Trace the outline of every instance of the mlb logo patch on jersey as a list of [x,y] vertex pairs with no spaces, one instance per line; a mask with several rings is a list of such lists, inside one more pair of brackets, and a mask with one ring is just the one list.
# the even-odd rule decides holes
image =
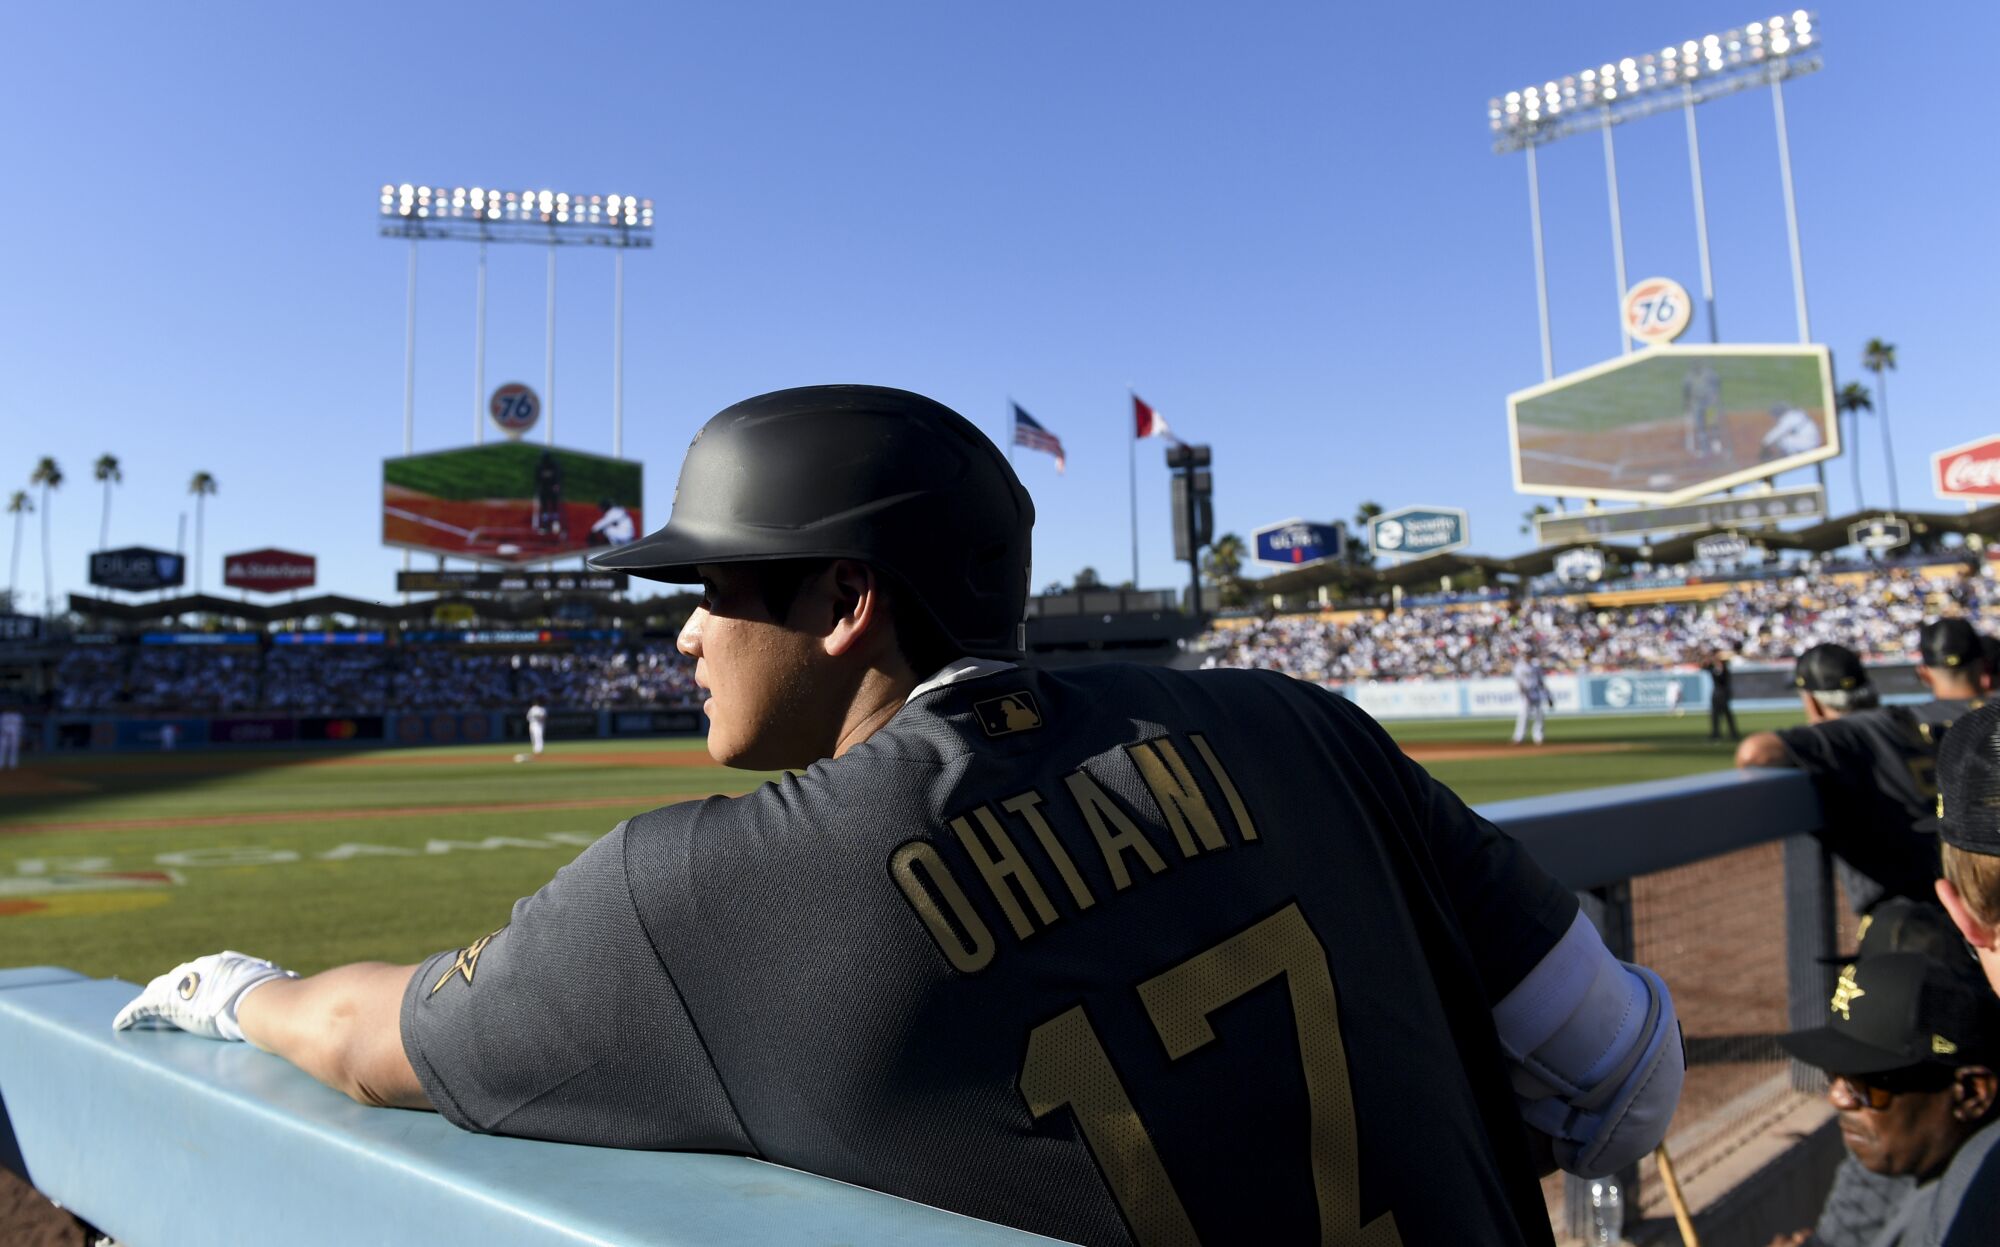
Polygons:
[[988,737],[998,737],[1038,729],[1043,725],[1043,718],[1033,694],[1025,690],[975,703],[973,709]]

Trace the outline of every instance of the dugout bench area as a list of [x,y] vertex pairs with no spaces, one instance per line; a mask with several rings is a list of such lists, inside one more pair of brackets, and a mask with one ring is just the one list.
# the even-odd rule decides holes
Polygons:
[[[79,1217],[127,1245],[289,1243],[673,1244],[677,1247],[775,1247],[792,1244],[1012,1245],[1053,1241],[742,1157],[611,1150],[468,1134],[428,1113],[366,1109],[257,1049],[168,1032],[112,1032],[109,1020],[138,987],[52,968],[0,969],[0,1161]],[[1579,892],[1614,952],[1660,967],[1680,1001],[1690,1060],[1688,1091],[1668,1142],[1694,1205],[1704,1247],[1756,1246],[1813,1220],[1840,1152],[1815,1074],[1782,1058],[1774,1033],[1820,1023],[1836,967],[1820,960],[1844,946],[1829,860],[1810,835],[1820,818],[1811,783],[1796,771],[1728,772],[1492,804],[1481,811],[1525,843],[1546,868]],[[1678,1242],[1649,1164],[1626,1176],[1627,1233],[1634,1243]],[[1583,1184],[1553,1179],[1546,1188],[1559,1235],[1583,1229]]]

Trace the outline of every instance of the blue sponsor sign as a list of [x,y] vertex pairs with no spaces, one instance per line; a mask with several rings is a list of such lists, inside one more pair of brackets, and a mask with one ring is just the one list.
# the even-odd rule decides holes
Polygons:
[[1617,712],[1656,712],[1705,704],[1708,690],[1708,676],[1700,673],[1643,673],[1586,676],[1583,681],[1583,708],[1587,710]]
[[1255,530],[1253,556],[1257,562],[1290,566],[1303,566],[1341,557],[1344,552],[1345,532],[1339,525],[1293,519]]
[[1461,548],[1469,544],[1469,520],[1464,510],[1439,507],[1408,507],[1376,517],[1369,522],[1369,544],[1374,553],[1414,557],[1441,553]]
[[180,586],[184,582],[185,560],[180,554],[144,547],[134,547],[91,553],[89,565],[89,583],[96,586],[137,592]]

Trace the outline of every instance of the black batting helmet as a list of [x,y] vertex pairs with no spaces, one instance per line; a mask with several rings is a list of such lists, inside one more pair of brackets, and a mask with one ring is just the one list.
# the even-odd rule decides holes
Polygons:
[[696,565],[812,558],[851,558],[876,566],[914,594],[958,647],[973,656],[1018,658],[1022,653],[1034,507],[1005,457],[975,425],[935,400],[898,389],[858,385],[826,385],[776,391],[737,403],[708,420],[687,451],[668,523],[647,537],[594,556],[591,566],[666,582],[697,583]]

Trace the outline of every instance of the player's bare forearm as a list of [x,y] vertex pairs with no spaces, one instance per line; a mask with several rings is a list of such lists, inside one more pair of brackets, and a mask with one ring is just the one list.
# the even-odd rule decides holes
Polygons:
[[1735,756],[1735,764],[1739,767],[1781,767],[1791,765],[1784,743],[1775,732],[1764,731],[1752,734],[1740,743]]
[[247,1042],[287,1059],[315,1078],[365,1104],[388,1107],[432,1108],[403,1048],[399,1023],[402,997],[416,966],[358,962],[309,977],[269,983],[244,997],[238,1016]]

